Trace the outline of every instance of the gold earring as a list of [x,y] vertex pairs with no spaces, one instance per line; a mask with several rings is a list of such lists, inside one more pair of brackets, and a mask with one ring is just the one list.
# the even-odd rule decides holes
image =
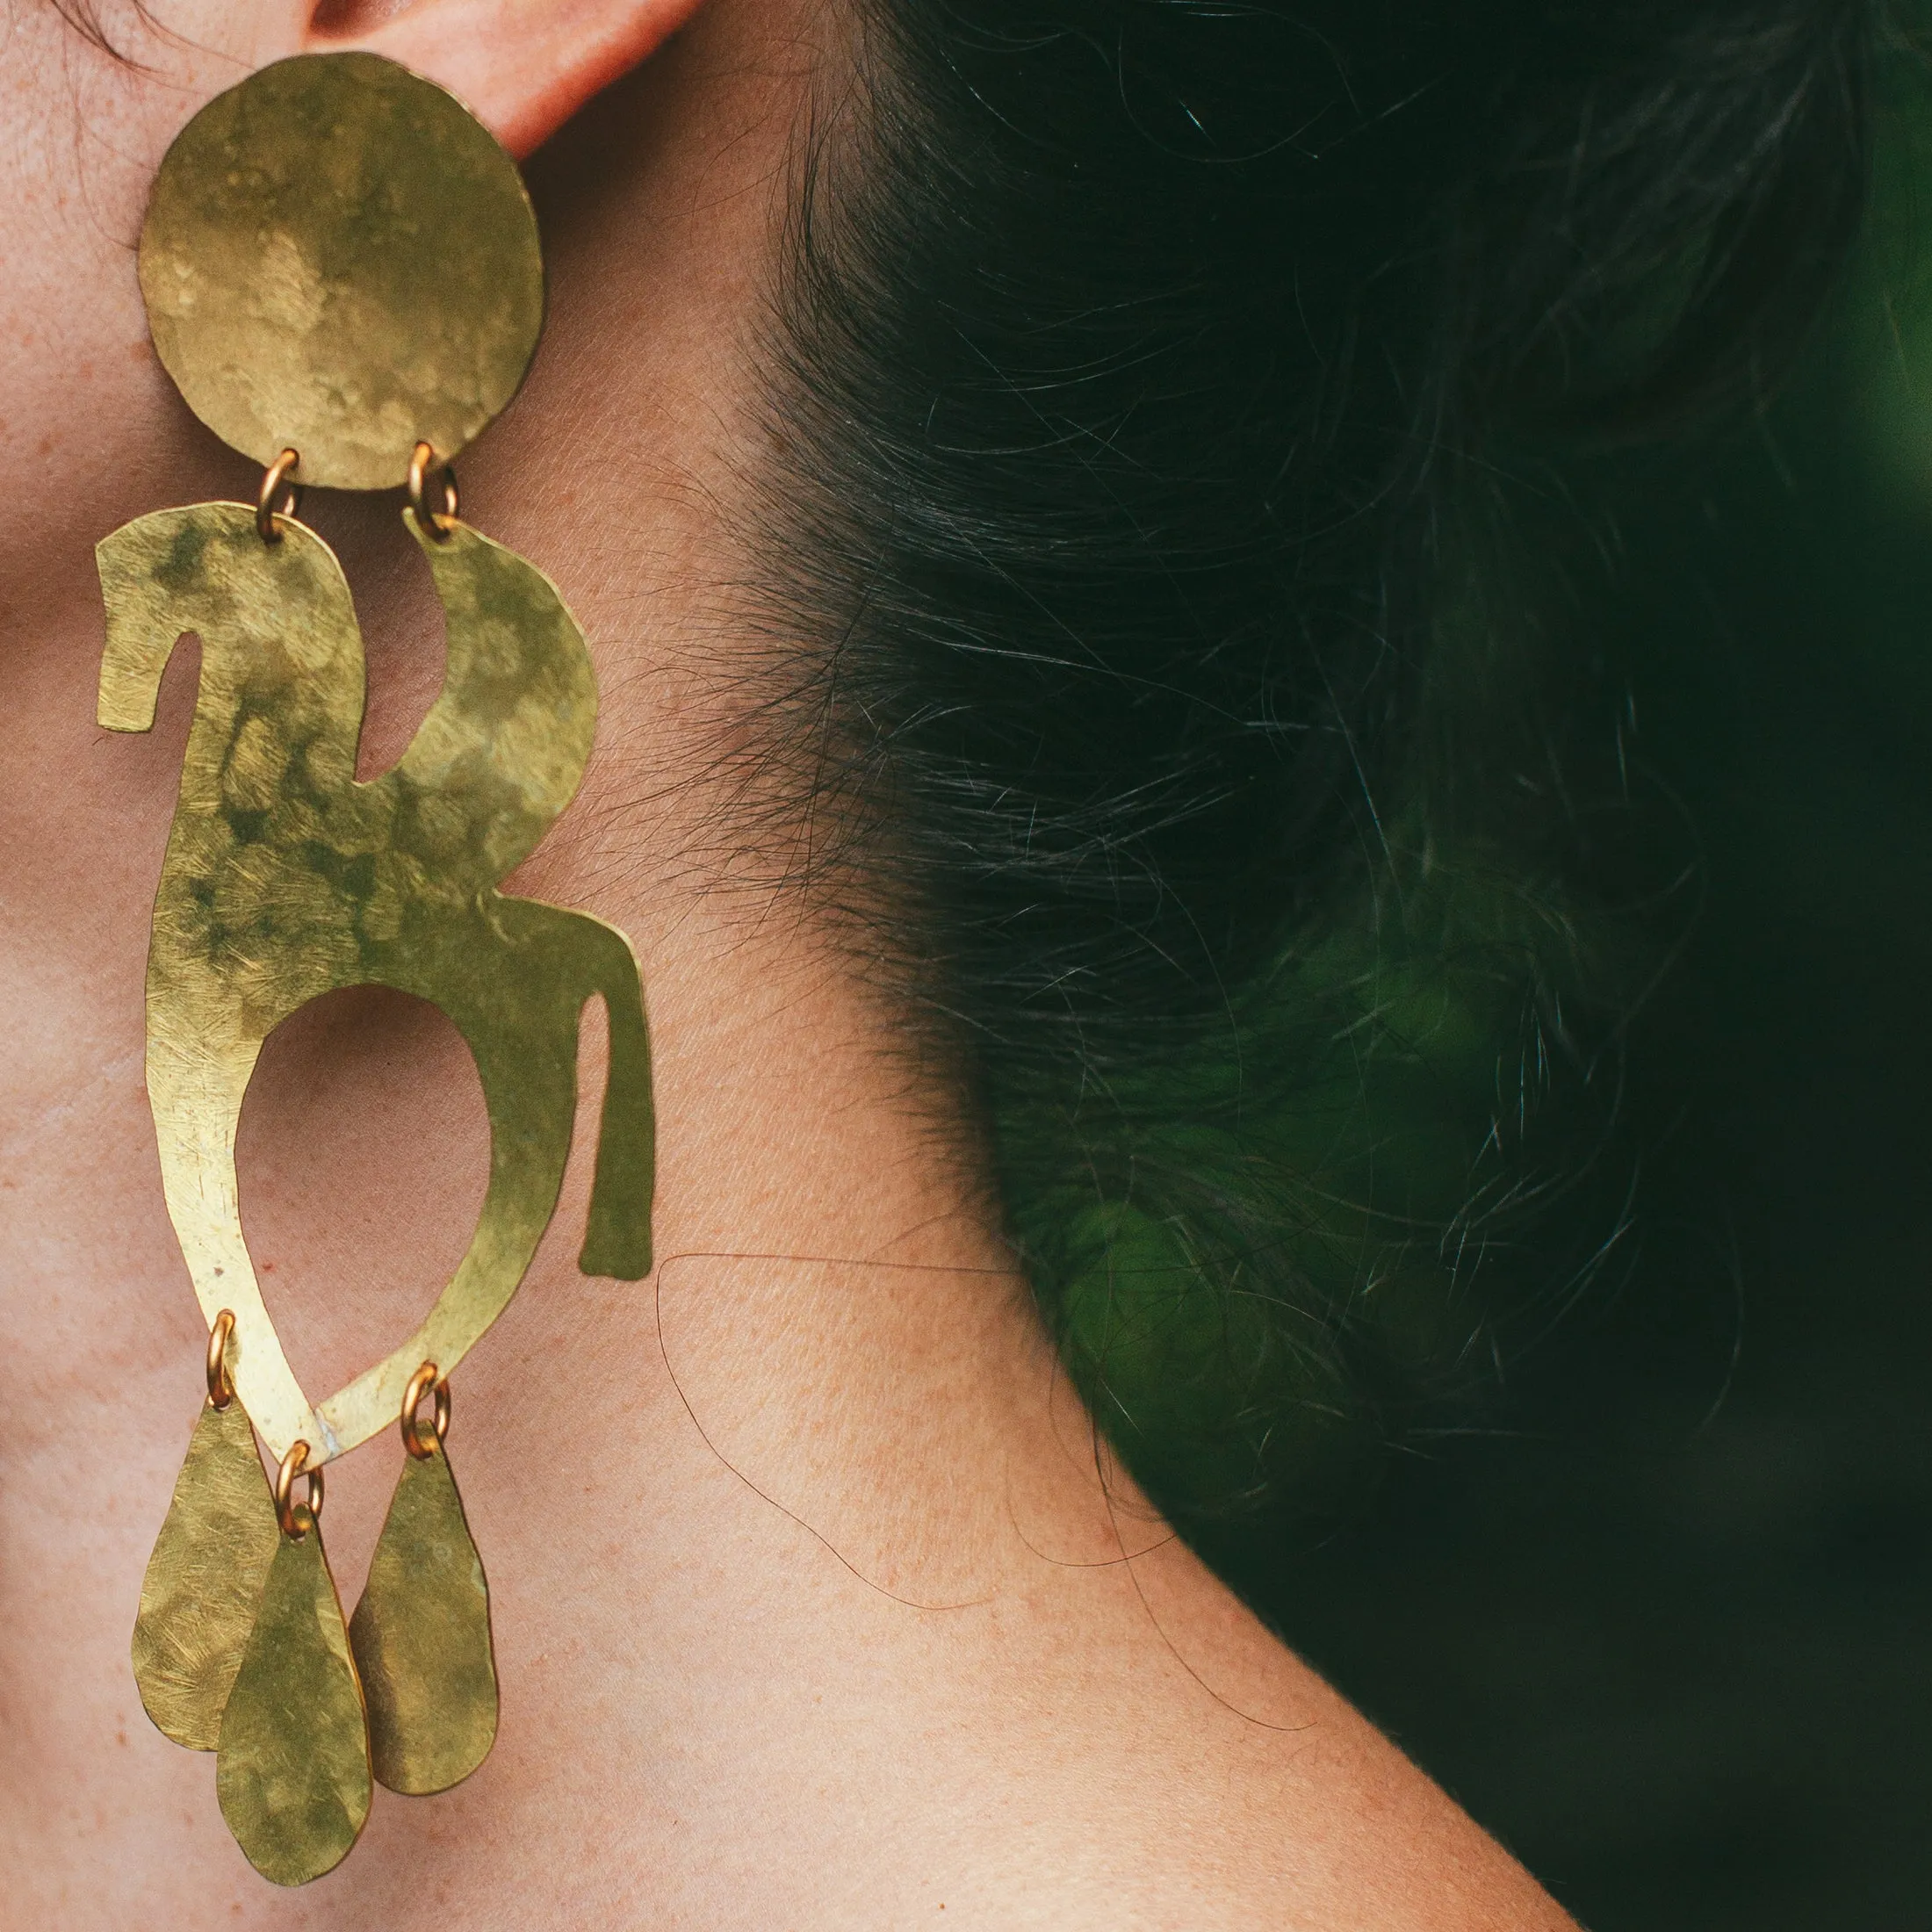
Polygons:
[[[138,268],[156,353],[201,421],[264,468],[256,501],[164,509],[129,523],[97,546],[108,620],[97,717],[109,730],[149,730],[163,667],[181,635],[201,638],[198,695],[153,917],[148,979],[147,1076],[169,1214],[235,1397],[203,1415],[144,1589],[134,1647],[144,1701],[169,1735],[218,1748],[221,1807],[251,1861],[278,1883],[303,1883],[346,1856],[366,1813],[369,1748],[357,1658],[367,1674],[378,1771],[399,1790],[439,1790],[480,1763],[496,1727],[487,1594],[443,1447],[449,1374],[508,1303],[555,1209],[572,1136],[580,1014],[592,996],[605,1001],[610,1048],[582,1270],[632,1280],[649,1272],[654,1136],[647,1029],[635,958],[621,933],[587,914],[502,894],[500,884],[571,801],[591,748],[597,693],[586,639],[545,576],[459,519],[452,461],[515,396],[541,334],[545,291],[535,217],[512,159],[451,95],[389,61],[351,54],[297,57],[263,69],[198,112],[162,161],[142,234]],[[240,1222],[234,1143],[242,1098],[268,1033],[321,992],[379,984],[431,1000],[456,1023],[477,1061],[493,1137],[489,1185],[471,1248],[418,1329],[393,1352],[316,1404],[299,1387],[263,1301]],[[406,490],[405,525],[427,558],[448,624],[444,688],[396,767],[366,783],[354,775],[364,692],[362,640],[339,562],[297,514],[299,487]],[[317,1525],[322,1467],[398,1420],[411,1447],[352,1640],[344,1633]],[[241,1455],[249,1420],[278,1466],[278,1510],[252,1510]],[[415,1626],[427,1617],[461,1626],[467,1676],[451,1678]],[[417,1412],[427,1390],[439,1406],[428,1447]]]

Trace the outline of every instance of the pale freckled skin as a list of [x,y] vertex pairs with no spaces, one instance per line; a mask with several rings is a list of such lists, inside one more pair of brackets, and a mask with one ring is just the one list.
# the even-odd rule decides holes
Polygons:
[[[216,1812],[211,1766],[146,1725],[129,1676],[128,1630],[200,1389],[204,1330],[166,1214],[141,1068],[147,932],[191,711],[191,646],[179,650],[150,739],[115,738],[92,723],[104,629],[92,546],[111,530],[169,505],[251,498],[257,476],[190,418],[148,350],[131,256],[148,178],[192,108],[248,69],[306,45],[309,9],[282,0],[159,0],[155,34],[106,9],[140,65],[119,67],[78,41],[44,0],[20,0],[0,41],[0,639],[9,703],[0,745],[0,1009],[10,1016],[0,1088],[0,1865],[18,1922],[86,1932],[226,1921],[278,1932],[393,1923],[400,1900],[469,1931],[902,1925],[1381,1932],[1556,1932],[1569,1921],[1503,1853],[1152,1524],[1115,1474],[1111,1500],[978,1186],[967,1131],[889,1046],[902,1030],[801,907],[744,886],[719,745],[739,745],[733,591],[753,573],[731,523],[760,451],[756,339],[796,131],[846,83],[840,20],[805,0],[430,0],[368,10],[352,38],[455,85],[532,164],[551,270],[550,330],[526,392],[462,465],[465,517],[553,577],[588,638],[603,696],[600,732],[578,802],[506,889],[588,910],[631,934],[649,989],[659,1122],[658,1274],[635,1286],[577,1273],[604,1038],[595,1018],[564,1203],[526,1284],[458,1378],[454,1454],[490,1583],[503,1709],[496,1748],[466,1783],[433,1799],[378,1799],[362,1843],[328,1878],[283,1893],[249,1872]],[[454,1032],[418,1006],[341,993],[271,1038],[240,1133],[242,1218],[292,1364],[332,1388],[410,1332],[474,1227],[485,1145],[477,1075]],[[315,499],[307,513],[341,551],[369,645],[368,758],[397,756],[440,681],[432,595],[388,500]],[[388,1434],[331,1467],[328,1553],[345,1607],[354,1603],[402,1453]]]

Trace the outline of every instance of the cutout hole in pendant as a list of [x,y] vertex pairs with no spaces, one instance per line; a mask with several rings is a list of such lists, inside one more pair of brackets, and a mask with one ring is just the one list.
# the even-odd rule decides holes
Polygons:
[[467,1043],[434,1005],[387,989],[364,986],[331,992],[296,1013],[269,1037],[243,1106],[236,1149],[242,1222],[267,1306],[295,1375],[317,1402],[389,1353],[420,1323],[461,1260],[477,1225],[489,1173],[489,1130],[481,1087]]

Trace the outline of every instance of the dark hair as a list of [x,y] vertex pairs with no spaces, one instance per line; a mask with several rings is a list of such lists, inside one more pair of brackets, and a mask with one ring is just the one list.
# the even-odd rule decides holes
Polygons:
[[801,177],[777,336],[768,761],[812,796],[812,887],[847,915],[852,943],[898,984],[976,1095],[1007,1220],[1049,1320],[1103,1422],[1171,1510],[1198,1518],[1278,1496],[1338,1418],[1373,1422],[1417,1376],[1468,1354],[1474,1262],[1510,1244],[1562,1164],[1528,1157],[1535,1100],[1565,1062],[1591,1071],[1573,1011],[1594,989],[1561,849],[1577,830],[1547,769],[1535,696],[1550,676],[1505,576],[1496,452],[1645,435],[1763,390],[1791,356],[1856,227],[1864,182],[1866,8],[1857,0],[895,0],[862,10],[861,90],[827,114]]

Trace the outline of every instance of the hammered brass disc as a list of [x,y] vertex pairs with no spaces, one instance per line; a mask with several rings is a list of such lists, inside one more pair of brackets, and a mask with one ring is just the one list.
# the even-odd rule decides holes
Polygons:
[[353,1847],[368,1816],[372,1791],[364,1698],[318,1526],[309,1517],[303,1537],[279,1539],[255,1625],[223,1716],[217,1763],[217,1793],[223,1817],[246,1856],[262,1875],[282,1886],[305,1884],[335,1868]]
[[144,1708],[157,1727],[175,1742],[192,1749],[214,1750],[219,1741],[223,1712],[247,1644],[279,1538],[273,1503],[249,1419],[239,1399],[220,1409],[204,1403],[143,1580],[132,1645],[133,1669]]
[[444,1449],[438,1447],[426,1457],[407,1456],[371,1560],[367,1583],[350,1624],[350,1640],[365,1692],[375,1777],[387,1789],[413,1796],[440,1792],[468,1777],[486,1758],[496,1735],[499,1704],[486,1578]]
[[156,177],[141,238],[138,270],[155,348],[192,410],[221,438],[265,467],[287,446],[299,451],[301,482],[352,490],[402,485],[416,441],[428,441],[444,462],[458,455],[515,395],[534,352],[544,317],[544,273],[536,220],[514,160],[459,102],[439,86],[378,55],[350,53],[293,57],[264,68],[202,108],[172,144]]

